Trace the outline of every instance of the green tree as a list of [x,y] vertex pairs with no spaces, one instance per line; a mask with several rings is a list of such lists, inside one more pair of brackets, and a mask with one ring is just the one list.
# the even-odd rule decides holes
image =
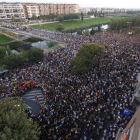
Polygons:
[[94,13],[95,18],[96,17],[97,17],[98,14],[96,10]]
[[99,32],[103,31],[101,30],[101,26],[102,25],[98,24],[98,32]]
[[14,23],[16,20],[14,16],[11,17],[13,18],[11,18]]
[[58,21],[63,22],[64,21],[64,17],[62,16],[58,16],[57,19],[58,17]]
[[10,54],[12,55],[5,56],[3,62],[3,66],[4,64],[7,69],[12,69],[22,66],[27,59],[27,57],[26,57],[22,54],[16,55],[18,54]]
[[102,55],[104,51],[104,47],[100,45],[92,43],[85,43],[87,44],[82,44],[82,46],[79,50],[79,51],[76,56],[76,57],[73,58],[70,63],[72,66],[72,73],[77,74],[84,72],[87,72],[90,65],[95,63],[94,62],[93,60],[95,56],[97,56]]
[[88,29],[85,29],[84,35],[87,36],[89,36],[89,32],[90,33]]
[[33,13],[32,18],[33,20],[37,20],[37,16],[34,14]]
[[32,120],[27,119],[27,115],[25,112],[25,104],[22,100],[21,98],[16,99],[16,100],[7,96],[5,98],[0,100],[1,111],[0,112],[0,140],[36,140],[39,136],[39,129],[37,129],[37,123]]
[[31,48],[27,53],[27,56],[30,62],[36,62],[42,60],[44,57],[43,49],[42,51],[40,48],[32,47]]
[[57,24],[55,28],[56,30],[61,32],[62,31],[66,28],[62,25],[64,24],[58,23],[60,24]]
[[8,45],[6,47],[4,46],[0,46],[0,65],[3,65],[5,55],[6,56],[11,55],[11,51]]
[[79,29],[77,32],[78,35],[82,35],[82,30]]
[[83,23],[83,17],[84,19],[83,15],[84,17],[83,12],[81,12],[81,20]]
[[93,28],[92,29],[90,32],[90,33],[92,36],[95,32]]
[[90,12],[87,13],[89,17],[91,14],[91,12]]

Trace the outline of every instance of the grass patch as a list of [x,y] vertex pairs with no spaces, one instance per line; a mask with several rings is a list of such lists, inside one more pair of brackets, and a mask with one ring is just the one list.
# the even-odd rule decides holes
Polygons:
[[54,46],[60,45],[56,42],[49,42],[47,43],[49,48],[56,47]]
[[[124,18],[122,17],[113,17],[111,18],[96,18],[84,19],[83,23],[82,24],[81,19],[72,21],[69,21],[61,22],[64,26],[66,31],[67,30],[73,28],[77,28],[86,26],[100,24],[104,23],[111,22],[111,19],[115,19]],[[29,27],[32,27],[37,28],[44,29],[52,31],[56,31],[55,28],[55,26],[59,23],[50,23],[46,24],[43,24],[43,28],[42,25],[40,28],[40,25],[33,25]]]
[[14,40],[4,35],[0,35],[0,44],[8,42]]

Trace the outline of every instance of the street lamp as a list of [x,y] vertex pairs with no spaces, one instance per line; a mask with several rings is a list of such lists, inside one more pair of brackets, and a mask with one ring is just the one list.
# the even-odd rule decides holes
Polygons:
[[131,22],[126,22],[127,24],[128,27],[129,25],[129,32],[130,30],[130,26]]
[[71,35],[72,33],[73,25],[70,27],[72,27],[71,30]]

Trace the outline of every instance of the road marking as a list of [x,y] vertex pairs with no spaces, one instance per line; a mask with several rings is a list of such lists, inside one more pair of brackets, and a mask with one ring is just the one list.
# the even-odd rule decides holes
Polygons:
[[26,104],[26,108],[31,109],[33,109],[31,107]]

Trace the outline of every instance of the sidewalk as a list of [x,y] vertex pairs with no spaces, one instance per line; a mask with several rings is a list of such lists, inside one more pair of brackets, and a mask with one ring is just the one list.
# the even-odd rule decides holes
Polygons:
[[38,23],[30,24],[25,24],[21,26],[27,26],[36,25],[43,24],[56,23],[60,21],[54,21],[52,22],[43,22],[39,23],[38,21]]

